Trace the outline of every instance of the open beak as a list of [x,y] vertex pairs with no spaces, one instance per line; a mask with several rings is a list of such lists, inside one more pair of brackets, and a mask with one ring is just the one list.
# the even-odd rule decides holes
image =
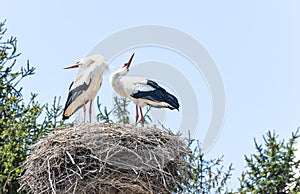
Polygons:
[[78,68],[79,66],[79,64],[77,64],[63,68],[65,69]]
[[135,54],[136,53],[133,53],[130,59],[127,64],[127,69],[129,69],[130,65]]

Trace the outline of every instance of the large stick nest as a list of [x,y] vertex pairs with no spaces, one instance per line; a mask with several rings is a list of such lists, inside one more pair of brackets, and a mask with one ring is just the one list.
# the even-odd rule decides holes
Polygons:
[[179,170],[185,167],[184,157],[187,153],[186,146],[177,135],[172,134],[171,132],[148,127],[143,128],[132,125],[102,124],[86,124],[84,125],[72,126],[61,129],[55,129],[44,138],[31,147],[32,152],[23,165],[23,172],[20,178],[21,189],[34,193],[170,193],[173,186],[180,181]]

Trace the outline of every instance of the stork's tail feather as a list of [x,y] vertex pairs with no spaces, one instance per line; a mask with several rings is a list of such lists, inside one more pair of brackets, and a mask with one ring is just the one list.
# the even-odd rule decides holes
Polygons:
[[62,120],[66,120],[70,118],[71,115],[66,114],[67,105],[64,109],[62,117]]
[[167,92],[166,93],[166,97],[167,95],[166,102],[172,106],[173,107],[167,107],[172,110],[174,109],[177,109],[179,112],[179,106],[178,99],[173,95]]
[[62,120],[65,120],[69,118],[69,116],[67,116],[63,115]]
[[66,104],[65,109],[64,107],[63,118],[61,119],[65,120],[69,118],[78,110],[84,106],[85,105],[82,105],[78,106],[75,110],[68,106],[71,106]]

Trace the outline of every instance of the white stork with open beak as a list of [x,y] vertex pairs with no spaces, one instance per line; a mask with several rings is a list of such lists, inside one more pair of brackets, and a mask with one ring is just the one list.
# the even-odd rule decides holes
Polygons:
[[121,66],[119,69],[110,76],[110,83],[116,92],[123,97],[131,99],[136,105],[136,125],[139,119],[138,108],[139,108],[141,116],[142,125],[144,125],[144,117],[142,111],[142,106],[147,105],[158,108],[168,108],[172,110],[175,109],[179,110],[179,104],[177,98],[173,95],[169,93],[155,82],[149,79],[141,77],[134,77],[126,76],[129,71],[130,65],[134,56],[134,52],[129,61]]
[[71,84],[69,88],[69,92],[68,96],[63,113],[63,120],[67,119],[79,109],[83,106],[84,114],[84,123],[86,120],[86,105],[89,101],[89,118],[91,123],[92,115],[92,103],[100,88],[102,83],[104,71],[108,69],[108,64],[106,60],[102,55],[97,54],[95,55],[89,56],[84,59],[79,60],[76,64],[72,65],[63,69],[78,68],[82,68],[83,70],[76,78]]

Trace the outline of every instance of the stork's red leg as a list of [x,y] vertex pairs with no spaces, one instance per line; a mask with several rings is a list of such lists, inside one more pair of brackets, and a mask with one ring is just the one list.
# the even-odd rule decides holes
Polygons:
[[136,104],[136,126],[139,118],[138,111],[138,106]]
[[84,101],[84,105],[83,109],[84,113],[84,122],[83,120],[84,124],[86,120],[86,101]]
[[144,118],[141,106],[140,108],[140,111],[142,123],[142,126],[144,126]]
[[90,100],[89,113],[90,124],[92,121],[92,100]]

